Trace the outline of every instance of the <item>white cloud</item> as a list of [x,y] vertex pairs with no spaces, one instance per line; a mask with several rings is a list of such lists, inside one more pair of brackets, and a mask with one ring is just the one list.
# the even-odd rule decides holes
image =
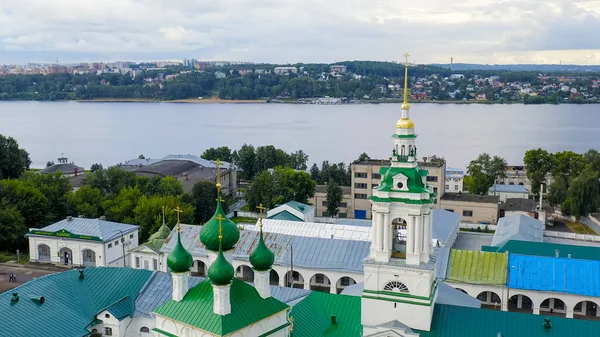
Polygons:
[[529,62],[550,63],[559,61],[589,64],[600,63],[600,15],[599,1],[533,0],[467,0],[461,1],[423,0],[417,2],[405,0],[320,0],[222,0],[218,1],[196,0],[0,0],[0,51],[20,50],[21,58],[35,58],[36,53],[67,53],[74,59],[100,55],[113,58],[128,55],[151,59],[158,53],[174,58],[193,57],[200,59],[221,59],[278,62],[325,62],[356,59],[397,60],[408,50],[417,62],[448,62],[451,56],[458,62],[502,63],[507,62]]

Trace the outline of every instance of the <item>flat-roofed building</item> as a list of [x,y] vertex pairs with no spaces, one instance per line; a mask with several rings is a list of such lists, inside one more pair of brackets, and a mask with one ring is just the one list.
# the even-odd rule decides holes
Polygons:
[[[318,185],[315,189],[315,195],[308,202],[316,207],[316,217],[329,217],[327,210],[327,185]],[[337,217],[342,218],[354,218],[353,209],[353,205],[351,191],[351,187],[347,186],[341,186],[343,193],[342,201],[338,209],[338,213]]]
[[457,193],[447,193],[442,196],[440,200],[440,207],[448,211],[456,213],[462,216],[461,222],[476,223],[495,223],[499,216],[499,196],[480,195]]

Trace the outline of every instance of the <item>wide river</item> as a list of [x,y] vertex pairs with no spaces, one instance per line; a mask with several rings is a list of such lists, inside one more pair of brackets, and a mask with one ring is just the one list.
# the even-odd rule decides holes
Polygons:
[[[50,102],[0,102],[0,134],[14,137],[30,154],[34,167],[44,167],[47,161],[54,160],[62,154],[87,169],[95,162],[102,163],[105,167],[135,158],[141,154],[151,158],[159,158],[169,154],[201,154],[205,148],[226,145],[235,150],[245,143],[256,145],[274,145],[287,151],[304,150],[309,156],[309,162],[351,162],[364,151],[373,158],[388,158],[392,151],[392,135],[395,130],[395,122],[400,116],[400,104],[323,106],[319,105],[255,104],[106,103]],[[446,158],[449,167],[464,167],[482,152],[503,156],[512,165],[522,164],[524,152],[529,149],[541,147],[553,152],[565,150],[584,152],[591,148],[600,149],[600,105],[549,105],[411,104],[411,116],[415,122],[419,157],[435,154]]]

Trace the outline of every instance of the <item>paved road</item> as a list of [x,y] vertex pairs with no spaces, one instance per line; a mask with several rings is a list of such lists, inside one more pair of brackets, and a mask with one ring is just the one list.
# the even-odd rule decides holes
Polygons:
[[[6,264],[2,264],[0,267],[0,293],[9,290],[35,278],[54,273],[55,271],[35,269],[22,266],[10,266]],[[12,273],[16,274],[17,282],[9,282],[9,275]]]

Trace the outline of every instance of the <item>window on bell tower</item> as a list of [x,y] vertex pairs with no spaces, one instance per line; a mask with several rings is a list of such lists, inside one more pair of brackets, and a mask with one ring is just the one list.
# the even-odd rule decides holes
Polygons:
[[390,281],[392,282],[388,282],[384,287],[384,290],[388,291],[404,293],[409,293],[407,286],[400,282],[396,281]]

